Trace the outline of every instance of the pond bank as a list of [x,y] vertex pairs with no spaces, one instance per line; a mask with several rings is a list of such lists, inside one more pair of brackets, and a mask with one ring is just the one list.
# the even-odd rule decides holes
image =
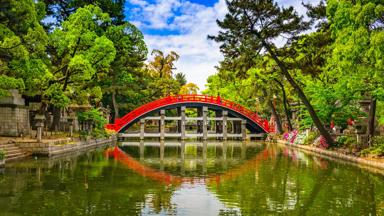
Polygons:
[[277,142],[284,145],[295,148],[303,150],[303,151],[315,154],[332,160],[339,160],[347,162],[351,164],[353,164],[363,168],[369,169],[372,171],[381,172],[379,173],[384,173],[384,160],[378,160],[367,158],[356,157],[344,154],[339,152],[328,150],[323,149],[312,146],[296,144],[292,144],[284,140],[278,140]]
[[19,142],[15,144],[24,151],[32,155],[37,155],[51,157],[59,155],[64,154],[91,149],[112,144],[116,141],[116,137],[109,138],[96,139],[86,140],[79,140],[73,141],[69,138],[60,139],[37,143],[38,142]]
[[37,155],[50,158],[61,155],[68,154],[85,151],[105,146],[112,145],[118,140],[114,136],[109,138],[82,140],[70,138],[60,138],[45,140],[38,142],[36,140],[28,139],[14,139],[3,137],[0,144],[0,149],[4,150],[6,154],[5,160],[6,162],[20,160],[26,157],[33,155]]

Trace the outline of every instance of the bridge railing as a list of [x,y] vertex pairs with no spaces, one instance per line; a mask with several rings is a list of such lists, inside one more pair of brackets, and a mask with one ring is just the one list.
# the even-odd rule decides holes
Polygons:
[[240,105],[228,100],[223,99],[219,96],[212,96],[204,95],[193,94],[189,95],[178,95],[165,97],[151,102],[143,105],[136,109],[132,111],[120,119],[116,119],[114,124],[108,124],[106,128],[118,131],[128,123],[132,121],[138,117],[149,112],[157,109],[164,106],[180,103],[195,102],[205,103],[222,106],[239,113],[247,117],[256,123],[266,131],[269,132],[271,131],[268,121],[262,118],[256,113]]

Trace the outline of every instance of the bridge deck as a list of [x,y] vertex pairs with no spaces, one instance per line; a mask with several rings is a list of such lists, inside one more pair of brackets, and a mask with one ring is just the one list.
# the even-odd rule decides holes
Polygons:
[[[159,138],[161,137],[161,133],[143,133],[145,134],[137,133],[123,133],[118,135],[120,136],[118,137],[127,138],[143,138],[141,137],[148,138]],[[204,137],[204,133],[186,133],[184,138],[197,138]],[[182,138],[182,134],[180,133],[165,133],[162,135],[166,138]],[[212,133],[214,134],[209,133],[208,135],[207,133],[207,138],[220,138],[224,137],[224,133]],[[265,135],[263,134],[246,134],[247,138],[261,138]],[[242,138],[244,134],[232,134],[228,133],[227,136],[229,138]]]

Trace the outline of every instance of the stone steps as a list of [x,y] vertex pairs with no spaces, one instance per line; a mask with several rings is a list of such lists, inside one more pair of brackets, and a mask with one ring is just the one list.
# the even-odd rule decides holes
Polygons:
[[0,149],[3,149],[6,153],[5,158],[6,162],[16,160],[29,156],[29,154],[25,152],[13,143],[5,143],[7,144],[2,144],[0,145]]

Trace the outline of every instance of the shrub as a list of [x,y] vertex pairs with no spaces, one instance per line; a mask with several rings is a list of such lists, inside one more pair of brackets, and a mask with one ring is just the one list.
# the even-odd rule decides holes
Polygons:
[[384,156],[384,136],[377,136],[373,138],[372,146],[368,148],[363,150],[361,153],[364,155],[370,155],[377,156],[379,157]]
[[[90,135],[92,135],[94,137],[99,138],[108,137],[108,133],[106,132],[104,127],[107,122],[108,122],[102,114],[102,112],[95,108],[88,111],[82,112],[77,113],[78,119],[80,122],[84,122],[91,121],[94,126],[93,130]],[[82,133],[81,131],[80,136],[85,136],[85,137],[89,134],[86,132],[85,132]]]
[[0,160],[6,159],[5,158],[6,152],[4,150],[0,150]]
[[319,133],[314,131],[310,131],[312,132],[309,132],[308,136],[304,139],[304,143],[303,144],[309,145],[314,143],[315,139],[319,136]]
[[357,141],[355,136],[340,136],[336,138],[336,146],[339,147],[353,147],[357,145]]

